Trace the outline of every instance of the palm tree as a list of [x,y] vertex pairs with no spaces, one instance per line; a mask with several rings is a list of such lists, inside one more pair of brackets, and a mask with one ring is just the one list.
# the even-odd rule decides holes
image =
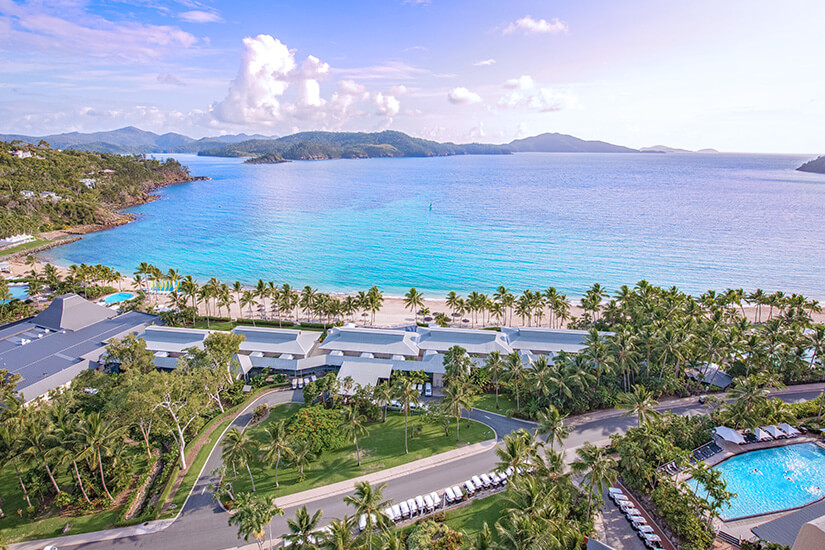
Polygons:
[[198,285],[191,275],[187,275],[181,282],[180,287],[182,294],[190,299],[192,303],[192,322],[194,327],[196,321],[197,309],[197,302],[199,291]]
[[459,431],[460,421],[463,411],[469,412],[472,408],[472,391],[468,383],[461,381],[456,381],[447,386],[443,391],[444,397],[441,402],[448,413],[456,419],[456,433],[457,441],[460,441]]
[[362,415],[354,406],[349,406],[344,409],[343,414],[343,420],[342,429],[348,438],[352,438],[356,447],[357,461],[359,469],[361,465],[360,454],[360,448],[358,442],[358,437],[368,435],[369,433],[365,425],[367,420],[366,416]]
[[520,384],[525,380],[525,369],[521,357],[517,351],[514,351],[505,357],[504,365],[509,381],[513,383],[515,387],[516,401],[517,406],[515,410],[520,411]]
[[552,448],[557,441],[562,448],[564,440],[569,436],[570,428],[564,424],[565,415],[561,414],[557,408],[551,404],[543,411],[539,412],[538,417],[539,426],[537,430],[538,434],[547,436],[546,440],[548,445]]
[[412,381],[407,377],[401,377],[396,383],[394,390],[394,397],[400,401],[404,413],[405,427],[405,454],[408,454],[408,417],[410,405],[419,403],[419,393]]
[[321,547],[317,544],[316,534],[312,534],[318,529],[323,512],[320,509],[311,516],[308,512],[305,505],[296,510],[296,515],[294,519],[288,519],[287,524],[290,532],[282,537],[288,542],[289,546],[305,550],[317,550]]
[[653,394],[645,387],[641,385],[633,385],[632,392],[621,394],[617,401],[617,407],[628,410],[622,416],[627,416],[636,415],[640,426],[648,424],[652,419],[661,415],[654,408],[658,403]]
[[393,387],[386,383],[376,384],[373,390],[373,398],[383,409],[382,423],[386,421],[387,407],[393,396]]
[[414,318],[417,323],[418,310],[423,307],[423,295],[419,292],[413,287],[405,294],[404,298],[405,308],[410,310],[414,312]]
[[499,410],[499,395],[500,383],[502,376],[505,372],[505,368],[500,351],[492,351],[487,357],[485,361],[485,366],[492,380],[495,387],[496,405],[496,409]]
[[103,465],[103,458],[113,455],[113,443],[119,440],[126,431],[126,427],[117,427],[111,422],[103,418],[99,412],[92,412],[85,416],[78,427],[78,445],[81,450],[77,456],[77,460],[88,459],[93,467],[98,466],[102,486],[109,499],[114,503],[114,499],[106,486]]
[[[264,529],[272,520],[275,515],[283,515],[283,510],[276,506],[271,499],[249,493],[239,493],[236,497],[234,510],[228,521],[229,525],[238,525],[238,535],[243,537],[247,543],[250,536],[254,538],[258,546],[262,550],[263,546],[262,542],[264,538]],[[270,549],[272,546],[272,537],[270,524]]]
[[252,439],[245,431],[241,431],[234,427],[227,431],[221,443],[222,450],[221,455],[222,460],[232,465],[234,472],[236,465],[246,466],[251,482],[252,492],[255,493],[255,485],[249,464],[255,455],[258,444],[256,440]]
[[328,531],[322,542],[322,548],[325,550],[354,550],[357,546],[356,539],[353,538],[353,532],[355,524],[354,518],[346,515],[342,519],[332,519],[328,527]]
[[495,468],[501,472],[511,468],[516,476],[519,469],[529,464],[532,455],[534,451],[532,444],[533,438],[527,431],[522,428],[505,436],[503,446],[499,446],[495,448],[495,453],[498,460]]
[[606,454],[606,449],[594,446],[591,442],[587,442],[577,450],[578,459],[572,463],[571,467],[574,472],[585,474],[583,480],[588,488],[588,518],[590,514],[591,504],[594,491],[600,498],[605,489],[616,481],[618,473],[616,469],[616,460]]
[[367,535],[368,548],[372,548],[372,541],[374,530],[377,527],[386,532],[389,527],[389,519],[384,515],[382,511],[390,502],[383,499],[383,491],[387,485],[382,484],[374,488],[369,482],[363,481],[356,483],[354,493],[344,497],[344,503],[355,508],[357,518],[363,516],[366,520],[367,524],[364,531]]
[[250,290],[245,290],[242,294],[239,301],[239,305],[242,312],[244,307],[247,307],[249,312],[249,316],[252,321],[254,328],[255,324],[254,314],[252,308],[252,307],[257,301],[255,294]]
[[4,467],[8,462],[12,463],[25,499],[30,508],[32,505],[29,495],[18,466],[18,447],[17,428],[11,423],[7,422],[6,424],[0,424],[0,456],[4,461]]
[[282,458],[289,460],[293,459],[293,451],[290,445],[290,441],[287,435],[285,427],[285,420],[280,420],[269,428],[264,428],[265,437],[263,442],[259,448],[261,455],[260,457],[263,462],[270,467],[274,467],[274,479],[276,488],[279,487],[278,480],[278,470],[280,462]]
[[311,461],[315,459],[315,455],[311,452],[311,447],[308,441],[304,440],[296,440],[292,446],[292,460],[298,472],[297,478],[299,482],[305,479],[304,471],[309,468]]

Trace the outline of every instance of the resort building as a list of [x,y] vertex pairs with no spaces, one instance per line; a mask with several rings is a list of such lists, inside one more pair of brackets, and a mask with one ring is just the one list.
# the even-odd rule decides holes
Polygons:
[[240,353],[257,357],[266,357],[292,359],[302,359],[309,356],[322,334],[318,332],[260,327],[238,326],[230,332],[245,336],[245,340],[240,344]]
[[369,357],[390,359],[396,356],[403,358],[417,358],[420,353],[417,333],[409,331],[389,329],[375,329],[352,327],[337,327],[330,330],[320,349],[324,352],[336,352],[347,357]]
[[369,385],[374,387],[381,383],[389,382],[393,368],[391,364],[386,362],[376,363],[361,359],[346,359],[342,363],[337,375],[337,379],[342,386],[341,394],[350,395],[354,394],[356,386],[360,386],[365,387]]
[[14,157],[21,159],[29,158],[33,156],[33,152],[26,150],[13,150],[9,153]]
[[177,367],[177,359],[185,355],[184,350],[191,348],[203,349],[203,342],[211,332],[207,330],[170,327],[166,326],[148,326],[145,331],[138,335],[146,342],[146,348],[154,353],[156,367],[163,370],[171,370]]
[[432,328],[418,328],[419,339],[418,344],[423,353],[432,352],[444,353],[452,347],[458,345],[465,349],[470,356],[477,357],[485,357],[495,350],[503,355],[512,353],[513,349],[507,340],[507,336],[501,332],[489,330],[481,330],[450,328]]
[[[582,351],[586,346],[586,339],[589,332],[582,330],[541,328],[533,327],[502,327],[502,333],[506,335],[510,346],[515,350],[523,353],[535,355],[555,355],[560,352],[575,353]],[[602,338],[613,334],[608,332],[598,332]]]
[[0,368],[21,376],[16,388],[26,403],[46,396],[51,391],[68,385],[83,370],[99,367],[99,358],[104,354],[106,344],[110,339],[122,337],[129,333],[141,332],[159,320],[157,316],[136,312],[120,314],[110,309],[90,302],[75,294],[67,294],[57,298],[43,311],[34,317],[13,323],[0,328]]

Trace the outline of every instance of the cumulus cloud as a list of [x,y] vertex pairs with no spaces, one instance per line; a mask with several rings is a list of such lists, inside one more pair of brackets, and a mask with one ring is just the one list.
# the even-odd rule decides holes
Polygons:
[[469,104],[480,103],[482,100],[480,96],[464,87],[455,87],[448,94],[448,102],[455,104]]
[[85,11],[78,7],[55,6],[51,7],[46,3],[19,4],[9,0],[0,0],[0,48],[8,48],[14,51],[33,50],[59,55],[76,55],[108,62],[114,61],[143,62],[156,60],[170,53],[194,46],[198,41],[196,37],[174,26],[145,24],[132,22],[114,22]]
[[535,84],[531,76],[527,75],[523,75],[518,78],[507,80],[504,84],[505,88],[509,89],[528,90],[534,88]]
[[355,118],[381,117],[381,124],[386,125],[401,111],[398,97],[407,93],[406,87],[400,84],[373,94],[353,78],[345,78],[333,83],[337,88],[330,94],[323,94],[321,82],[342,74],[333,70],[329,65],[311,54],[299,63],[296,59],[295,52],[277,39],[269,35],[245,38],[238,75],[232,82],[225,99],[212,105],[210,112],[216,122],[229,124],[288,128],[300,126],[302,121],[312,121],[312,128],[335,129]]
[[216,12],[200,10],[191,10],[179,14],[179,18],[187,22],[194,23],[210,23],[221,22],[222,20],[221,16]]
[[532,87],[525,89],[517,89],[501,97],[498,102],[498,107],[506,109],[523,108],[540,112],[552,112],[575,106],[576,102],[575,98],[571,93],[563,91],[558,91],[551,88],[538,88]]
[[511,34],[519,31],[528,34],[551,34],[563,32],[567,32],[569,27],[567,23],[556,18],[549,20],[533,18],[531,15],[527,15],[507,25],[503,30],[503,34]]
[[473,62],[473,66],[490,66],[496,63],[496,60],[492,58],[489,59],[483,60],[481,60],[474,63]]

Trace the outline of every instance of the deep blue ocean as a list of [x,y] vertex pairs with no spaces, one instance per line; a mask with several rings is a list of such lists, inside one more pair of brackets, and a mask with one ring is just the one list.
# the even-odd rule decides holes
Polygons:
[[81,241],[50,250],[45,257],[60,264],[101,263],[130,274],[142,260],[204,279],[214,276],[228,282],[254,283],[259,278],[301,287],[308,284],[325,291],[353,291],[376,285],[389,294],[400,294],[413,285],[435,298],[451,290],[489,292],[502,283],[516,291],[554,286],[576,297],[596,281],[612,291],[642,279],[694,293],[730,287],[777,289],[825,299],[825,176],[793,171],[809,157],[782,155],[700,154],[524,154],[500,156],[311,161],[272,165],[243,165],[242,160],[176,155],[196,175],[213,179],[161,189],[159,200],[130,210],[140,217],[135,223],[85,236]]

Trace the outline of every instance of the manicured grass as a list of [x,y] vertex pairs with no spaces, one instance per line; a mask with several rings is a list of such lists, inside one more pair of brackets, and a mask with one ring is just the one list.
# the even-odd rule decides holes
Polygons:
[[[356,450],[354,445],[335,451],[323,452],[305,471],[306,479],[298,483],[296,469],[290,465],[282,463],[278,471],[279,488],[275,489],[274,470],[256,461],[250,464],[258,493],[277,497],[331,484],[435,455],[457,448],[493,438],[493,431],[485,425],[475,422],[468,428],[465,420],[461,421],[460,442],[456,442],[455,427],[451,425],[450,436],[446,436],[440,426],[424,421],[419,415],[411,415],[409,419],[410,433],[413,427],[423,421],[423,427],[419,436],[409,439],[409,454],[404,454],[404,417],[399,413],[390,412],[385,423],[379,422],[368,425],[369,436],[359,438],[362,463],[361,468],[357,467]],[[269,418],[260,424],[249,428],[251,436],[260,440],[264,437],[263,428],[297,410],[294,404],[287,410],[288,404],[273,408]],[[251,490],[250,479],[245,471],[239,471],[237,479],[233,481],[235,493]]]
[[516,407],[515,399],[500,392],[498,400],[499,405],[499,409],[496,409],[496,399],[495,394],[484,394],[477,396],[473,406],[477,409],[485,410],[499,414],[507,414],[507,411],[514,410]]
[[4,256],[26,250],[34,248],[46,244],[51,241],[38,238],[35,238],[35,240],[28,243],[24,243],[1,251],[0,256]]
[[485,522],[489,525],[490,529],[494,531],[494,524],[501,516],[506,505],[504,498],[505,493],[497,493],[497,494],[476,500],[467,506],[447,511],[444,523],[454,530],[462,532],[466,535],[464,547],[468,547],[471,538],[482,529]]
[[285,324],[284,326],[279,327],[277,321],[262,321],[256,320],[255,325],[248,319],[242,319],[237,321],[221,320],[211,320],[208,325],[206,319],[198,319],[193,328],[227,331],[231,330],[237,326],[254,326],[261,328],[280,328],[306,331],[323,332],[323,328],[319,327],[311,327]]

